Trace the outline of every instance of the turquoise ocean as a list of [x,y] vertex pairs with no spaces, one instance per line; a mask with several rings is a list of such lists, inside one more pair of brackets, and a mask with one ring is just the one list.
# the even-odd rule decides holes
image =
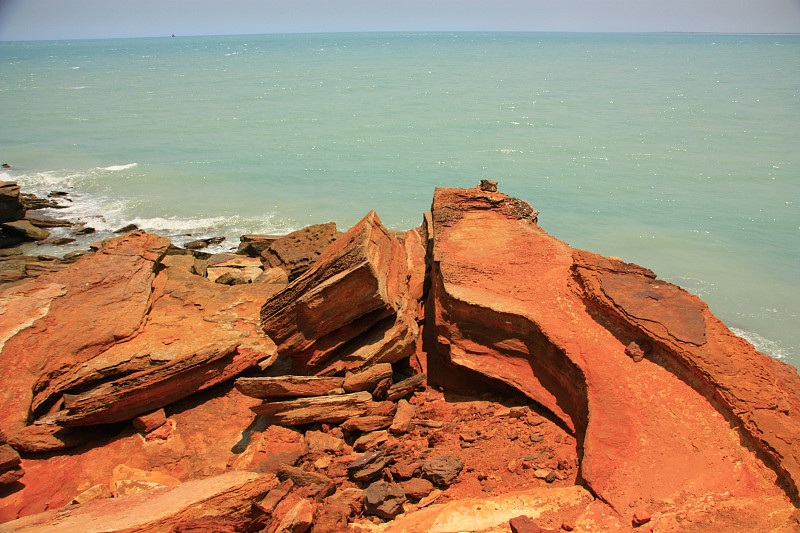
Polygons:
[[540,212],[539,223],[546,231],[576,247],[638,263],[703,298],[727,325],[765,352],[800,367],[800,35],[748,35],[481,33],[360,33],[19,42],[0,42],[0,160],[13,166],[0,172],[0,179],[19,181],[28,192],[69,191],[71,207],[50,213],[87,222],[99,232],[67,247],[30,246],[34,253],[60,254],[85,247],[128,223],[171,237],[177,245],[199,237],[226,236],[216,251],[230,250],[245,233],[286,233],[313,223],[334,221],[345,230],[373,209],[391,230],[418,226],[437,186],[474,187],[480,179],[498,180],[502,192],[527,200]]

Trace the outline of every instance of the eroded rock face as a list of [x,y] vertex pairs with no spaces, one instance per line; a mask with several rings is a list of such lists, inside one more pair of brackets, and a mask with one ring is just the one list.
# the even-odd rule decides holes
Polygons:
[[418,329],[416,321],[417,302],[410,299],[406,255],[403,245],[385,229],[375,213],[371,213],[326,249],[313,267],[268,301],[260,313],[265,333],[275,341],[281,355],[292,360],[295,372],[301,374],[331,373],[384,362],[396,362],[414,351]]
[[[630,341],[647,339],[662,350],[667,343],[677,345],[700,365],[710,353],[706,346],[724,345],[728,363],[732,352],[741,351],[741,359],[755,360],[755,377],[742,379],[742,371],[727,373],[722,356],[717,368],[707,364],[702,369],[720,379],[741,379],[736,391],[761,391],[748,407],[750,418],[761,416],[775,434],[787,431],[794,436],[767,446],[782,449],[788,474],[795,459],[789,450],[798,432],[786,412],[792,404],[774,386],[781,378],[774,365],[733,337],[700,301],[677,288],[659,281],[646,269],[602,260],[599,268],[575,261],[575,253],[568,245],[549,236],[535,224],[529,208],[500,193],[476,189],[436,189],[432,211],[433,233],[432,293],[441,368],[463,368],[513,387],[548,408],[582,441],[581,474],[590,489],[625,517],[639,500],[660,511],[679,499],[722,493],[764,501],[775,496],[775,487],[751,481],[770,477],[755,455],[743,446],[721,411],[700,392],[648,357],[637,364],[625,352]],[[444,379],[430,364],[429,379]],[[575,283],[576,268],[583,283]],[[784,479],[794,484],[791,474]]]
[[704,302],[676,286],[659,280],[646,269],[582,251],[575,251],[573,271],[582,289],[582,297],[610,331],[623,342],[649,348],[645,356],[660,365],[667,367],[717,403],[725,416],[744,429],[755,446],[770,457],[795,495],[800,485],[800,398],[796,369],[754,350],[750,344],[735,336],[711,313]]

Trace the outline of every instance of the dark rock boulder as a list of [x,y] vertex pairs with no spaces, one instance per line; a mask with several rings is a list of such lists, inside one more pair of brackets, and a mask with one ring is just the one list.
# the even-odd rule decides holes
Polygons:
[[283,236],[277,235],[263,235],[251,234],[249,235],[244,235],[240,237],[240,243],[236,251],[237,254],[244,255],[251,257],[259,258],[264,251],[270,247],[270,245]]
[[323,224],[313,225],[275,239],[260,253],[265,268],[281,267],[287,271],[290,281],[295,279],[311,267],[324,250],[337,239],[340,234],[337,230],[334,222]]
[[0,181],[0,223],[15,221],[24,218],[25,214],[25,208],[21,201],[20,190],[20,186],[13,182]]
[[405,493],[400,485],[380,481],[371,484],[364,492],[364,510],[365,514],[376,516],[387,519],[392,519],[401,513],[403,509],[403,505],[406,501]]
[[445,487],[454,483],[464,467],[464,461],[459,457],[448,455],[444,455],[423,462],[422,467],[422,476],[437,485]]
[[33,225],[30,221],[24,220],[18,220],[16,221],[6,222],[2,224],[3,229],[9,233],[21,236],[24,240],[43,241],[49,237],[50,233],[48,231]]
[[42,228],[59,227],[69,227],[75,225],[71,220],[59,219],[43,215],[30,212],[26,212],[24,219],[30,222],[35,226]]
[[184,248],[188,250],[199,250],[210,246],[219,244],[225,240],[225,236],[221,237],[216,237],[201,239],[190,241],[184,244]]

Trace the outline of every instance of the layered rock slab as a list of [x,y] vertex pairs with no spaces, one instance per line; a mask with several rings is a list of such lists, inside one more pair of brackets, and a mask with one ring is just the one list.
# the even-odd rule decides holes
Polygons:
[[[755,498],[776,496],[775,475],[741,444],[738,434],[708,399],[666,369],[648,360],[636,363],[625,353],[626,346],[590,313],[572,273],[573,249],[548,235],[536,225],[534,212],[528,205],[499,193],[470,189],[436,189],[432,210],[433,236],[432,296],[437,332],[437,347],[448,363],[508,384],[551,410],[582,442],[581,474],[587,486],[624,516],[640,503],[658,510],[703,495],[726,493]],[[696,324],[680,335],[698,337]]]
[[139,532],[176,531],[183,527],[190,528],[195,524],[205,526],[200,530],[215,530],[215,518],[228,526],[243,530],[256,521],[252,503],[261,498],[278,483],[274,475],[261,475],[249,472],[229,472],[218,476],[192,481],[168,488],[163,488],[119,498],[99,500],[65,509],[51,511],[14,520],[0,525],[0,533],[25,532],[95,533],[116,531]]
[[292,361],[295,374],[329,374],[382,362],[395,362],[414,352],[417,332],[417,301],[410,298],[408,262],[403,245],[385,229],[374,212],[370,212],[367,216],[328,247],[320,256],[314,266],[269,300],[262,309],[261,318],[264,332],[277,343],[280,355]]
[[277,288],[268,285],[223,287],[190,273],[175,256],[164,257],[170,241],[157,236],[136,232],[101,243],[97,252],[84,257],[62,271],[12,286],[0,291],[0,384],[0,430],[17,450],[39,451],[74,445],[56,437],[43,445],[43,438],[60,432],[55,424],[80,426],[121,421],[163,406],[233,376],[262,360],[268,362],[276,356],[275,345],[256,328],[258,309]]
[[34,395],[53,386],[65,369],[87,362],[118,341],[133,336],[142,325],[152,302],[156,265],[166,252],[170,241],[161,237],[140,233],[113,240],[95,254],[64,270],[15,285],[0,292],[0,419],[0,431],[9,438],[38,416],[32,403]]
[[785,486],[796,498],[800,482],[800,381],[794,368],[756,351],[750,344],[734,335],[709,310],[704,302],[676,286],[657,279],[649,270],[583,251],[575,251],[573,270],[583,289],[583,296],[595,314],[601,316],[605,325],[625,344],[643,344],[651,349],[644,356],[674,371],[712,399],[735,424],[741,425],[753,446],[766,454],[782,473]]

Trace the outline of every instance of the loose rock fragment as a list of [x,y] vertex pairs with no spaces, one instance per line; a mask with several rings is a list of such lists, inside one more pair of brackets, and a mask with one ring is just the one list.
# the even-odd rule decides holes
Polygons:
[[234,383],[235,387],[245,395],[257,398],[285,398],[321,396],[326,395],[332,390],[341,387],[344,378],[337,377],[297,376],[287,375],[274,377],[245,377],[237,378]]
[[625,353],[635,362],[639,362],[652,350],[652,346],[648,340],[631,341],[625,349]]
[[371,484],[364,492],[364,512],[367,514],[382,517],[380,518],[392,519],[402,512],[406,497],[400,485],[380,481]]
[[420,478],[412,478],[401,483],[401,486],[408,497],[415,499],[420,499],[431,493],[435,487],[430,481]]
[[413,418],[416,412],[416,408],[407,401],[402,398],[398,403],[397,410],[391,424],[389,431],[395,434],[402,434],[408,432]]
[[427,375],[423,373],[417,374],[390,386],[386,393],[386,400],[395,401],[409,394],[427,379]]
[[166,423],[166,418],[164,409],[162,408],[147,414],[138,416],[139,417],[134,418],[132,422],[134,427],[141,432],[148,433],[160,427]]
[[322,474],[307,471],[300,468],[284,464],[278,466],[277,474],[279,479],[283,481],[289,479],[298,487],[302,487],[310,485],[325,485],[331,482],[330,478]]
[[338,453],[343,449],[345,442],[341,439],[319,431],[307,431],[305,435],[305,446],[308,453],[321,452],[331,452]]
[[279,485],[268,492],[265,497],[255,504],[258,508],[268,514],[271,514],[277,506],[291,491],[295,486],[293,481],[287,478]]
[[445,455],[423,462],[422,471],[422,476],[439,486],[448,486],[455,482],[464,467],[464,461],[460,458],[455,456]]
[[536,524],[528,515],[522,515],[511,519],[509,525],[513,533],[540,533],[543,531],[541,527]]
[[280,402],[271,402],[250,408],[257,414],[272,415],[275,423],[286,425],[296,425],[312,423],[340,423],[350,418],[363,415],[369,410],[370,404],[374,403],[370,394],[364,391],[355,393],[332,396],[305,398]]
[[369,452],[347,465],[347,469],[350,476],[354,481],[370,481],[376,479],[380,474],[382,470],[394,461],[394,457],[380,450],[375,452]]
[[353,449],[360,451],[372,449],[387,441],[389,434],[385,429],[381,431],[376,431],[364,434],[355,441],[353,445]]
[[387,363],[379,363],[362,371],[354,373],[350,373],[345,376],[342,386],[347,392],[366,391],[372,392],[380,382],[391,378],[393,372],[391,364]]

